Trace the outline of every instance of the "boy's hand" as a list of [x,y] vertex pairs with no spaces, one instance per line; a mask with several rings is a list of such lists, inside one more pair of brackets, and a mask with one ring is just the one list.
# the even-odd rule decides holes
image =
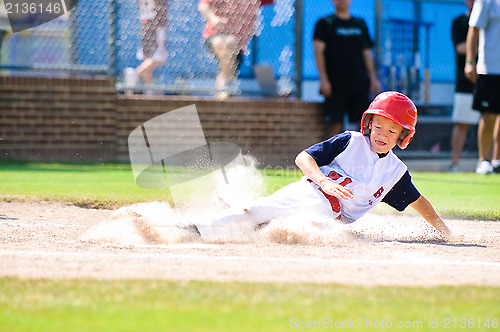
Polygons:
[[422,195],[416,200],[409,205],[417,212],[429,223],[435,228],[443,235],[444,239],[448,241],[452,239],[453,236],[450,230],[442,220],[437,214],[434,209],[430,202]]
[[441,221],[441,223],[439,223],[436,225],[436,229],[442,234],[445,241],[454,241],[456,238],[448,227]]
[[354,197],[351,191],[347,188],[338,184],[333,182],[327,178],[324,178],[319,184],[321,188],[324,192],[333,196],[340,199],[346,199],[346,200]]

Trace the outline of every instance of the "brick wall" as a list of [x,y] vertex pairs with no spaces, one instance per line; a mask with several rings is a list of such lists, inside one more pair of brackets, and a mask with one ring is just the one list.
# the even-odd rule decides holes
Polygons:
[[252,155],[257,159],[261,166],[287,166],[293,164],[295,156],[299,151],[324,138],[324,126],[321,120],[320,107],[316,104],[309,104],[295,100],[249,99],[237,98],[222,102],[202,98],[166,96],[154,99],[138,96],[132,97],[118,96],[117,102],[118,118],[118,139],[117,156],[119,160],[127,160],[128,156],[127,141],[128,136],[133,129],[150,119],[169,111],[193,104],[196,106],[207,142],[231,142],[236,144],[241,148],[243,153]]
[[70,78],[61,79],[21,77],[0,77],[0,158],[8,158],[30,160],[85,161],[128,161],[127,138],[131,131],[149,119],[175,109],[195,104],[208,142],[231,142],[239,145],[243,152],[253,155],[262,166],[291,166],[296,155],[302,149],[324,138],[324,126],[321,120],[320,105],[289,99],[252,99],[236,98],[221,103],[210,99],[185,96],[132,96],[116,95],[113,81],[107,78],[82,79]]
[[[326,138],[325,126],[321,118],[321,105],[292,99],[255,99],[235,98],[221,103],[208,98],[185,96],[128,96],[116,94],[113,81],[108,78],[81,79],[76,78],[8,77],[0,76],[0,158],[57,161],[129,161],[127,140],[132,130],[146,121],[172,110],[195,104],[208,142],[231,142],[237,144],[244,153],[254,156],[261,166],[291,166],[298,151]],[[402,156],[410,152],[429,153],[438,145],[441,151],[449,151],[449,142],[452,128],[451,121],[429,122],[420,117],[416,135],[411,145],[403,152],[396,148],[395,152]],[[470,131],[465,150],[476,153],[477,149],[475,127]],[[419,107],[419,111],[424,116],[427,108]]]
[[113,82],[107,78],[85,79],[65,79],[22,77],[0,77],[0,158],[7,158],[31,160],[90,161],[107,161],[116,159],[116,131],[117,115],[115,111],[116,101]]

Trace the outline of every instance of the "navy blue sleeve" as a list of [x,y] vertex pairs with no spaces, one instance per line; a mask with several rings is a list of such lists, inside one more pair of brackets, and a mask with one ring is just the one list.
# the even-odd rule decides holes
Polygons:
[[345,150],[350,141],[351,137],[351,133],[347,131],[332,137],[322,142],[316,144],[304,150],[310,155],[311,155],[316,162],[320,167],[326,165],[330,164],[335,158],[338,155]]
[[392,207],[399,211],[404,211],[406,207],[415,201],[420,197],[420,193],[413,184],[411,180],[411,176],[407,170],[401,178],[387,194],[382,200],[382,202],[386,203]]

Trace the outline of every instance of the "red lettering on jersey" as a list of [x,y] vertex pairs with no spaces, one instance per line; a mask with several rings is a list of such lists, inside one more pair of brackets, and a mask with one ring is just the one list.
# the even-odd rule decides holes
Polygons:
[[[332,195],[325,193],[319,186],[318,190],[326,197],[330,204],[332,209],[335,213],[339,213],[341,209],[340,203],[339,202],[337,198]],[[312,183],[314,182],[310,179],[307,179],[307,181]],[[339,219],[341,218],[336,218]]]
[[340,203],[339,202],[337,198],[324,192],[324,191],[320,189],[321,191],[325,196],[328,200],[330,204],[332,209],[335,213],[339,213],[341,209]]
[[[338,199],[332,195],[326,193],[320,188],[317,189],[320,190],[328,200],[330,204],[332,209],[335,213],[339,213],[341,211],[341,207],[340,203]],[[341,175],[334,171],[332,171],[328,174],[328,178],[329,178],[333,180],[337,180],[342,177]],[[338,185],[345,186],[353,181],[351,179],[347,177]],[[308,179],[309,182],[313,182],[312,180]]]
[[340,184],[341,186],[345,186],[353,181],[349,178],[345,178]]
[[380,187],[377,192],[372,195],[376,198],[379,198],[382,194],[384,192],[384,188],[382,187]]
[[334,171],[331,171],[328,176],[330,179],[335,180],[339,179],[341,176],[341,175]]
[[[331,171],[328,176],[331,179],[335,181],[342,177],[341,175],[334,171]],[[344,186],[345,186],[353,181],[348,177],[344,179],[339,185]]]

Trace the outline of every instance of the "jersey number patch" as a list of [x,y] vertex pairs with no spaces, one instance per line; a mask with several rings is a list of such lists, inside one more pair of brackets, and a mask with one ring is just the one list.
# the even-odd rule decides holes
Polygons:
[[[328,176],[331,179],[335,181],[342,177],[341,175],[334,171],[331,171]],[[345,186],[353,181],[349,178],[347,177],[338,185]]]
[[382,187],[380,187],[377,192],[372,195],[376,198],[379,198],[382,194],[384,192],[384,188]]
[[[332,209],[335,213],[339,213],[341,211],[341,207],[339,202],[337,198],[331,195],[326,193],[320,188],[320,190],[325,196],[328,200],[332,208]],[[333,180],[337,180],[342,177],[341,175],[334,171],[331,171],[328,175],[329,178]],[[344,186],[345,186],[353,181],[350,178],[346,177],[343,181],[339,183],[339,185]]]

